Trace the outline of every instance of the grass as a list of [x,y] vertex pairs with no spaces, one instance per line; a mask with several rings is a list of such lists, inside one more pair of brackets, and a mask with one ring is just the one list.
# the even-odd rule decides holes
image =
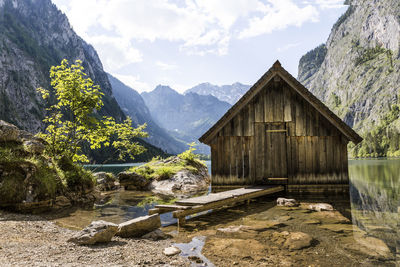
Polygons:
[[[170,178],[180,171],[185,169],[193,173],[197,173],[198,169],[195,167],[188,164],[183,160],[176,162],[164,163],[161,161],[152,161],[144,165],[130,168],[128,172],[134,172],[144,177],[149,180],[165,180]],[[171,157],[166,160],[173,159]]]
[[164,180],[172,178],[176,174],[180,171],[187,170],[192,173],[198,173],[199,168],[206,166],[204,162],[198,159],[199,156],[193,153],[194,149],[195,150],[193,142],[189,149],[180,154],[176,157],[170,157],[162,161],[159,157],[154,158],[149,162],[141,166],[129,168],[129,172],[134,172],[144,177],[149,180]]

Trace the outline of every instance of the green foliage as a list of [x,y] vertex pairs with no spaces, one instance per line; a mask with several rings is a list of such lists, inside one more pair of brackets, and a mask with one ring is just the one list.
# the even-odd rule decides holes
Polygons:
[[[51,67],[50,73],[51,83],[55,92],[56,104],[52,105],[48,110],[50,115],[43,119],[47,126],[45,133],[40,133],[39,136],[47,141],[46,152],[53,158],[57,160],[64,157],[70,158],[75,162],[88,162],[88,158],[82,151],[82,146],[87,143],[91,149],[97,149],[112,146],[119,154],[119,159],[132,158],[136,155],[144,152],[145,148],[133,139],[139,137],[147,137],[147,133],[143,131],[147,124],[139,126],[135,130],[132,126],[132,121],[129,117],[122,123],[117,123],[114,118],[105,116],[101,118],[93,111],[99,110],[103,105],[102,97],[104,94],[100,91],[100,87],[93,82],[84,72],[81,61],[77,60],[75,64],[69,65],[68,61],[64,58],[59,66]],[[44,99],[48,99],[50,95],[50,91],[42,88],[38,88]]]
[[205,163],[198,159],[199,156],[192,152],[196,150],[194,146],[197,144],[191,143],[188,150],[183,152],[176,157],[171,157],[163,160],[158,157],[153,158],[151,161],[143,165],[137,167],[133,167],[129,169],[130,172],[134,172],[150,180],[164,180],[170,178],[180,171],[185,169],[193,173],[198,173],[199,167],[205,166]]
[[377,46],[373,48],[364,48],[357,46],[356,49],[357,47],[358,56],[355,61],[355,65],[358,66],[369,61],[374,59],[380,55],[382,54],[386,54],[391,63],[392,68],[393,68],[393,64],[392,60],[391,51],[386,49],[385,48],[381,46]]
[[331,101],[333,104],[333,106],[337,108],[338,107],[341,105],[341,100],[337,94],[333,92],[331,94]]
[[189,149],[185,151],[178,155],[178,157],[189,162],[193,162],[199,158],[199,156],[193,153],[196,149],[196,147],[195,149],[196,143],[194,142],[191,143],[187,145],[189,145]]
[[75,191],[84,191],[93,187],[95,183],[95,179],[91,171],[85,169],[80,165],[74,163],[69,157],[63,157],[58,160],[57,164],[61,173],[63,173],[62,177],[63,182],[70,190]]
[[368,157],[400,157],[400,133],[394,128],[389,126],[396,120],[400,119],[400,105],[397,104],[392,106],[389,112],[381,119],[380,124],[373,129],[367,133],[362,142],[356,146],[351,146],[350,149],[353,157],[363,158]]

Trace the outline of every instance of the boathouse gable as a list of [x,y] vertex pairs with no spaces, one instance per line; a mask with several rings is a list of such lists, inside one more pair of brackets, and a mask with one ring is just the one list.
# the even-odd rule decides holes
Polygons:
[[278,60],[269,71],[214,125],[199,140],[211,147],[211,168],[213,185],[246,185],[276,183],[283,183],[291,186],[348,184],[348,169],[347,146],[349,140],[357,144],[363,139],[313,95],[293,77],[281,67]]

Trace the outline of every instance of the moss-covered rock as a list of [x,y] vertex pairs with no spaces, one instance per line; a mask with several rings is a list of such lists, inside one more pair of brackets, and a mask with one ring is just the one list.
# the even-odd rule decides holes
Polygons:
[[121,184],[127,189],[131,188],[137,190],[150,190],[158,194],[176,196],[190,195],[207,190],[210,183],[210,179],[206,165],[195,157],[192,157],[193,154],[184,153],[177,156],[170,157],[166,159],[162,159],[156,158],[146,164],[136,167],[131,168],[128,172],[121,173],[118,175]]
[[[12,130],[13,138],[2,138],[0,141],[0,207],[10,208],[21,211],[41,211],[56,207],[63,207],[69,204],[79,203],[94,200],[94,196],[87,196],[93,191],[94,185],[94,179],[91,172],[84,170],[82,166],[77,165],[66,159],[63,159],[57,162],[46,156],[41,148],[45,145],[43,140],[17,128],[0,120],[2,131],[6,128]],[[60,202],[60,198],[65,200]]]

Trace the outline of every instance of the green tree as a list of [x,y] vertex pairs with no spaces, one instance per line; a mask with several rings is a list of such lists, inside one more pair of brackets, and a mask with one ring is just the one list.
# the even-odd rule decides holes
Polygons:
[[[75,162],[88,162],[87,156],[83,154],[82,146],[87,143],[91,149],[97,149],[103,146],[107,147],[112,146],[118,151],[120,159],[131,158],[145,151],[145,148],[134,141],[134,138],[149,136],[144,131],[146,124],[141,125],[136,128],[132,128],[132,121],[129,117],[121,123],[117,123],[114,118],[106,116],[101,117],[96,113],[103,105],[102,98],[103,94],[98,85],[94,85],[93,81],[84,73],[84,69],[81,61],[77,60],[71,66],[65,58],[59,66],[53,66],[50,71],[51,85],[54,89],[55,97],[55,103],[48,108],[48,115],[44,120],[47,126],[44,134],[39,132],[40,137],[47,141],[48,144],[46,148],[48,154],[56,160],[65,157],[71,159]],[[38,90],[44,99],[49,99],[50,95],[50,91],[39,87]]]

